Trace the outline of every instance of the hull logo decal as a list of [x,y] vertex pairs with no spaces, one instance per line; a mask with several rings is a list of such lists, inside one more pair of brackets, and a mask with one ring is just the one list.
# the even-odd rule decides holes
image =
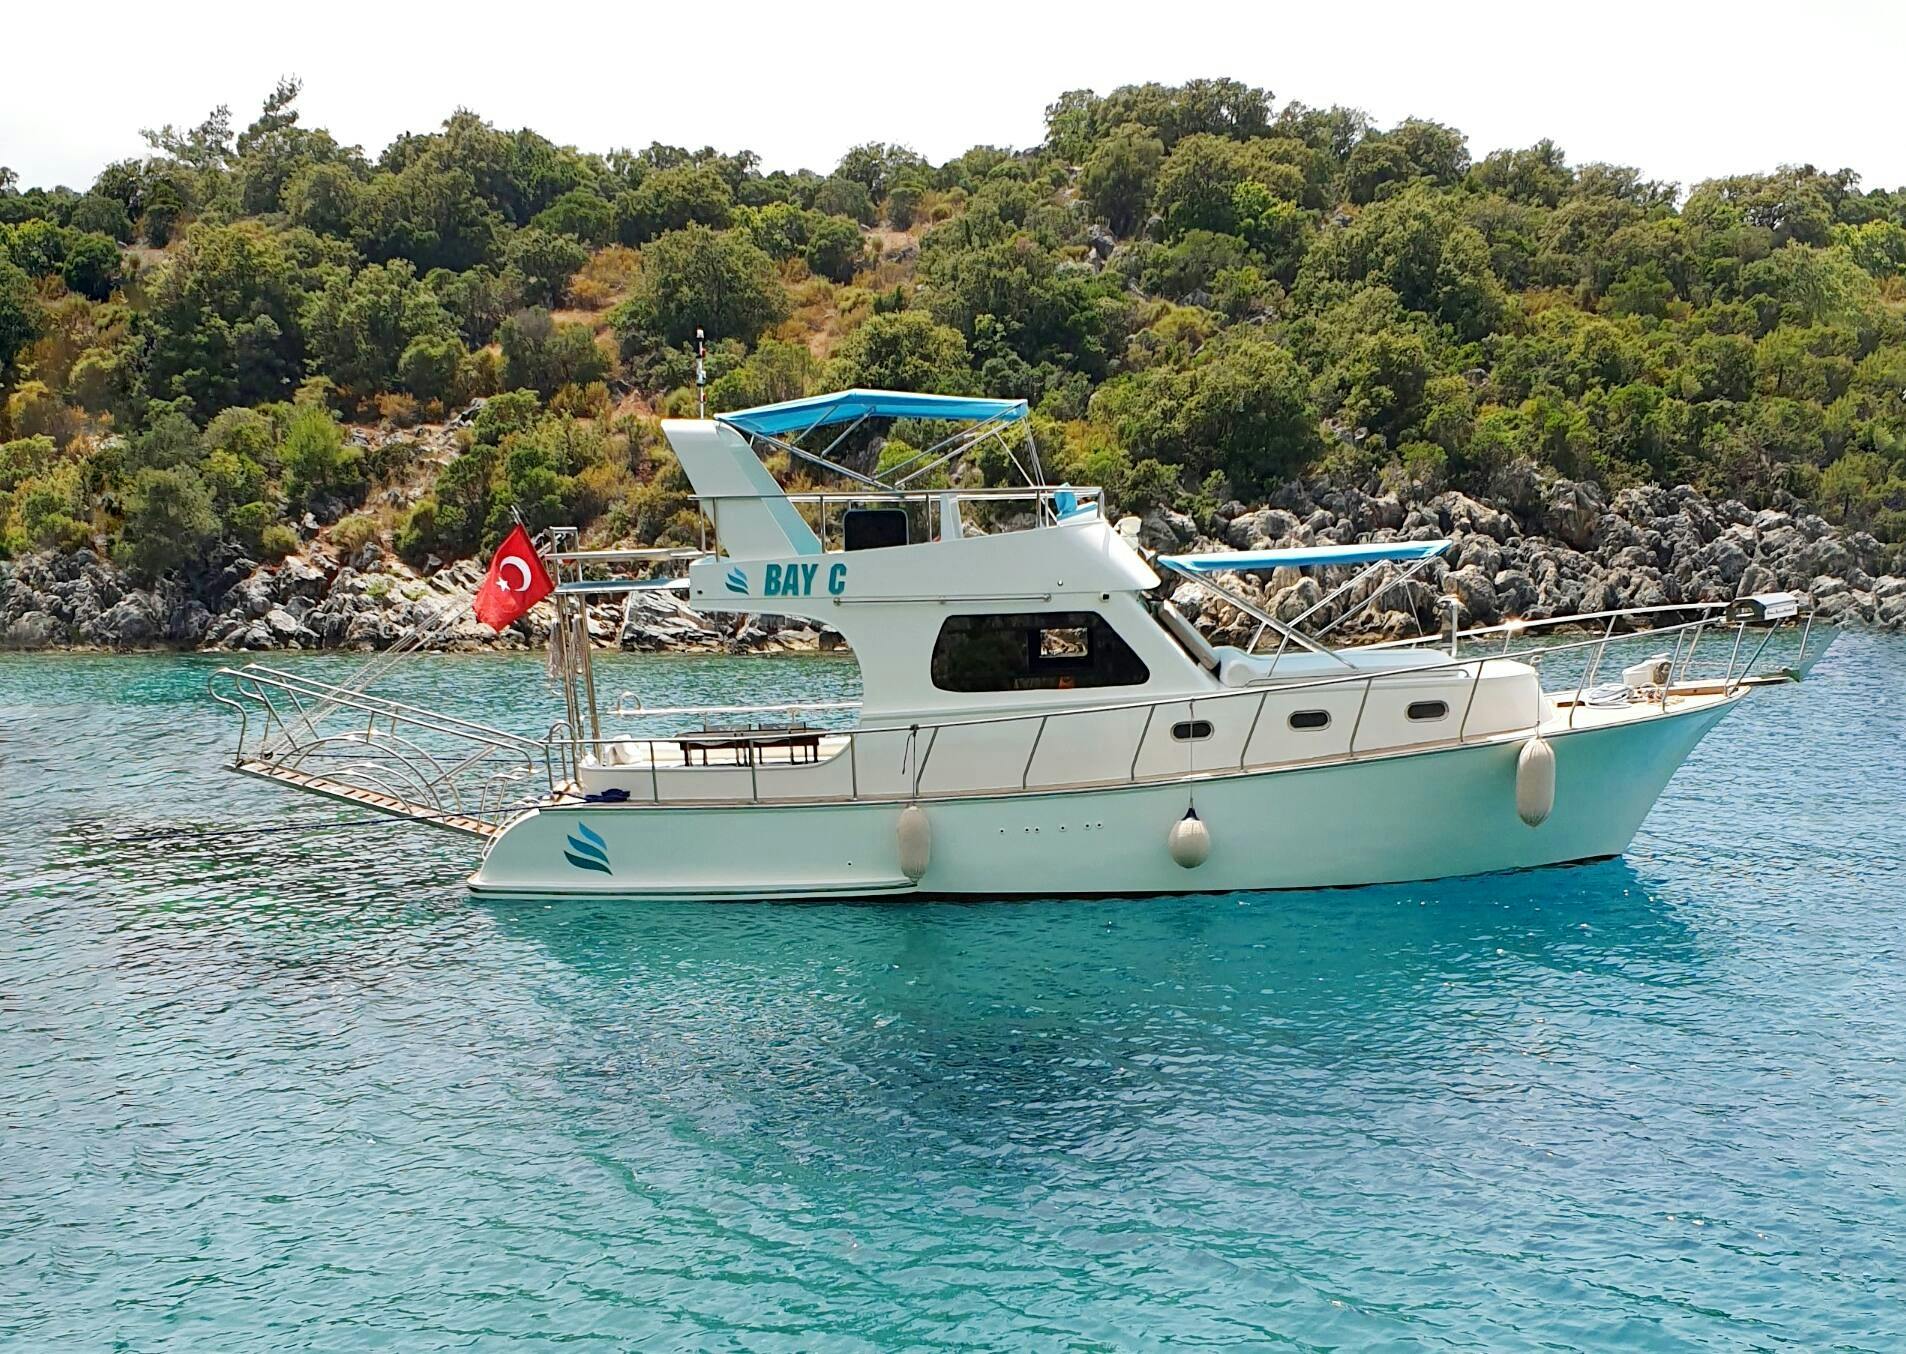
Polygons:
[[744,570],[737,566],[730,569],[726,574],[725,583],[728,590],[733,593],[745,595],[749,589],[748,579]]
[[578,819],[575,832],[566,837],[567,847],[564,854],[568,862],[575,867],[605,874],[612,874],[605,839]]

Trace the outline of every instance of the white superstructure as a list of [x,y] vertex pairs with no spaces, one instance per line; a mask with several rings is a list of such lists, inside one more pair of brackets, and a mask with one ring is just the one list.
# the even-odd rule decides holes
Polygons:
[[[698,610],[796,616],[840,632],[861,668],[864,699],[851,727],[823,727],[794,706],[763,722],[731,706],[685,712],[672,732],[619,732],[597,706],[580,601],[657,584],[612,574],[667,553],[554,550],[565,721],[535,741],[256,667],[229,673],[225,698],[249,715],[239,769],[475,833],[487,844],[470,886],[481,892],[734,898],[893,895],[1037,896],[1351,885],[1550,864],[1621,853],[1680,761],[1746,691],[1742,642],[1757,614],[1685,608],[1694,618],[1649,632],[1650,660],[1601,682],[1615,618],[1592,639],[1514,654],[1502,643],[1330,649],[1223,588],[1222,568],[1422,568],[1446,543],[1399,541],[1234,555],[1148,558],[1105,516],[1096,490],[1039,484],[1035,448],[1023,442],[1027,489],[912,485],[978,442],[1025,433],[1024,404],[859,391],[664,427],[715,536],[716,551],[687,564],[686,595]],[[962,428],[881,481],[855,474],[847,491],[790,497],[765,470],[762,449],[822,460],[801,438],[827,427],[837,447],[871,419],[957,419]],[[1216,587],[1259,622],[1275,647],[1217,648],[1159,596],[1161,568]],[[1575,665],[1576,680],[1544,692],[1540,665]],[[1704,635],[1709,661],[1728,656],[1718,680],[1694,671]],[[1338,591],[1367,602],[1377,595],[1361,576]]]

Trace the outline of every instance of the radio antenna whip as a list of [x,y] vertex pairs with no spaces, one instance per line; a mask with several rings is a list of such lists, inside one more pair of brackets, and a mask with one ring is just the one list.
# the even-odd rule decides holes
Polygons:
[[698,403],[698,418],[706,419],[706,367],[705,362],[706,352],[704,331],[699,325],[695,332],[696,342],[695,375]]

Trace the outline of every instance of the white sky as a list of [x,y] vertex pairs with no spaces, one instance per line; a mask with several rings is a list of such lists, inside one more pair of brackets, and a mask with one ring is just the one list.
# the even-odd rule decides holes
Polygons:
[[1043,105],[1064,89],[1225,74],[1311,104],[1361,106],[1384,125],[1417,114],[1462,128],[1475,155],[1552,136],[1575,162],[1612,160],[1679,183],[1798,161],[1857,170],[1868,188],[1906,185],[1900,90],[1906,70],[1906,3],[1808,0],[1573,4],[1364,0],[1203,4],[958,0],[953,4],[711,3],[707,0],[431,5],[384,3],[118,5],[97,0],[74,11],[60,4],[17,4],[0,17],[0,163],[19,171],[22,186],[87,185],[108,160],[141,154],[140,126],[195,123],[222,101],[242,128],[281,73],[304,78],[303,119],[375,154],[399,131],[432,129],[460,104],[505,127],[525,125],[589,151],[661,142],[758,151],[766,168],[830,168],[848,145],[871,139],[903,141],[938,163],[976,143],[1027,145],[1041,140]]

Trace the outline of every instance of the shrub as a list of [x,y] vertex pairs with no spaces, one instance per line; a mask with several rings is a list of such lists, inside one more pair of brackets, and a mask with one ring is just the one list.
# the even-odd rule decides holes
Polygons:
[[437,521],[438,505],[433,498],[425,498],[415,505],[406,515],[396,533],[395,544],[398,555],[414,566],[421,567],[430,555],[438,551]]
[[381,534],[379,525],[375,518],[365,513],[355,513],[341,518],[330,530],[330,542],[346,555],[354,555],[366,545],[379,539]]
[[407,438],[393,436],[365,454],[363,463],[366,475],[373,482],[386,482],[406,472],[416,464],[422,449],[417,443]]
[[260,550],[265,560],[275,562],[297,552],[301,544],[297,533],[287,525],[280,523],[272,523],[264,528],[260,536]]
[[145,467],[136,473],[126,493],[126,511],[115,556],[124,567],[149,580],[196,560],[216,536],[220,524],[214,512],[213,492],[192,469]]
[[421,421],[422,416],[418,400],[410,395],[398,392],[392,392],[377,395],[375,403],[380,419],[396,428],[409,428]]
[[554,323],[546,310],[536,309],[522,312],[504,323],[501,334],[505,382],[510,386],[536,390],[546,397],[567,384],[586,384],[606,378],[610,362],[587,325]]
[[310,404],[297,408],[286,431],[282,452],[286,489],[296,504],[307,505],[318,496],[348,491],[361,486],[362,451],[344,442],[342,430],[327,410]]
[[35,435],[0,444],[0,490],[13,488],[22,481],[39,474],[52,464],[56,455],[56,448],[52,438],[41,435]]
[[262,501],[252,501],[235,505],[225,515],[224,533],[254,555],[262,552],[262,538],[264,531],[278,521],[277,510],[271,505]]
[[460,340],[453,335],[429,334],[416,337],[403,350],[397,365],[397,376],[402,385],[420,399],[427,401],[448,401],[457,389],[459,375],[467,356]]
[[45,475],[21,483],[14,495],[14,518],[20,532],[32,547],[70,550],[85,542],[90,534],[88,527],[78,519],[86,512],[86,499],[80,466],[69,462],[50,469]]

